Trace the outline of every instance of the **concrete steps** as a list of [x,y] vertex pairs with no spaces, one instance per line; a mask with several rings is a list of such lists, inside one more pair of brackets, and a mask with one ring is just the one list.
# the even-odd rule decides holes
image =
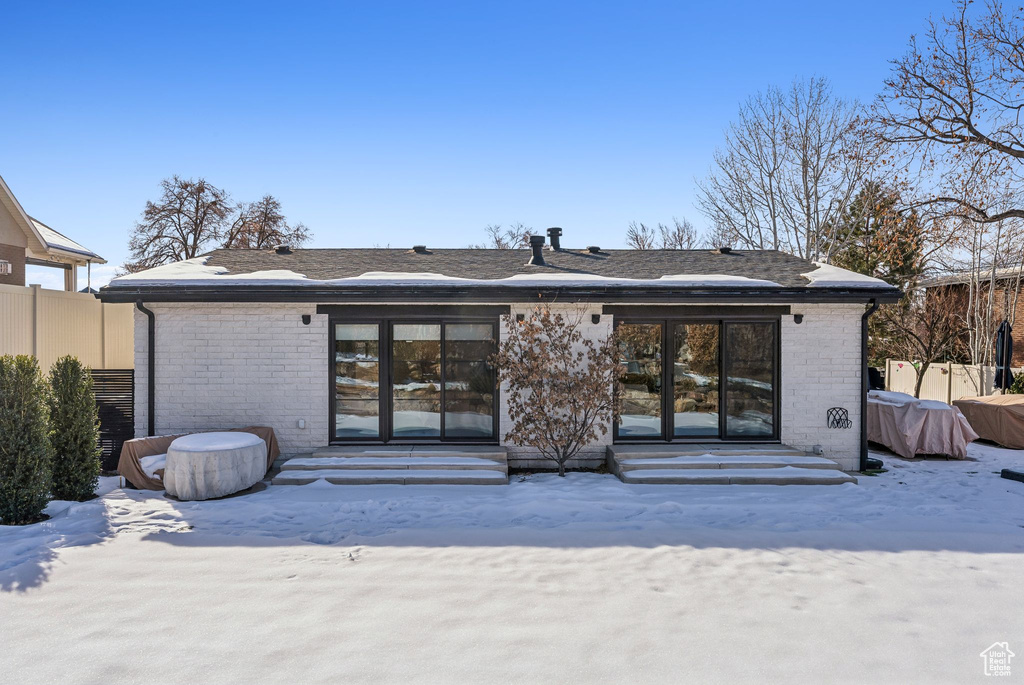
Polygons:
[[342,485],[357,485],[466,484],[481,485],[507,484],[507,454],[503,448],[483,446],[404,446],[372,447],[346,446],[321,448],[309,454],[280,459],[276,464],[271,483],[275,485],[303,485],[322,479],[330,483]]
[[623,482],[639,484],[659,484],[790,485],[807,484],[828,485],[858,482],[855,478],[841,471],[838,463],[823,457],[810,455],[787,446],[775,444],[742,446],[664,445],[612,446],[608,448],[608,460],[611,468]]

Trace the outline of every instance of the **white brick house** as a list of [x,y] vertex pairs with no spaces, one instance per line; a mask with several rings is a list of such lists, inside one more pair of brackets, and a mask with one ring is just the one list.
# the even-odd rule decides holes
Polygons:
[[[305,453],[330,444],[503,444],[508,411],[486,360],[502,333],[501,315],[526,314],[539,303],[583,315],[586,331],[598,338],[619,330],[624,365],[622,415],[603,443],[590,446],[575,465],[597,466],[609,444],[777,443],[823,454],[848,470],[858,470],[863,447],[861,430],[863,349],[862,322],[873,304],[896,300],[899,291],[877,280],[770,251],[657,251],[541,249],[525,250],[218,250],[205,257],[116,279],[98,295],[106,301],[136,302],[136,436],[259,424],[273,426],[285,454]],[[508,444],[511,466],[540,466],[527,449]],[[851,421],[847,427],[828,427],[827,411],[835,407]]]

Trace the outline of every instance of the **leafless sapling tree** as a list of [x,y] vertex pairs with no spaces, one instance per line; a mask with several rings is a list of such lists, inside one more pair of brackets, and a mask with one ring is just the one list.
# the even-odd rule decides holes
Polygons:
[[631,222],[627,228],[626,239],[627,245],[631,248],[637,250],[649,250],[656,249],[655,230],[643,223]]
[[926,292],[921,290],[908,294],[905,300],[899,303],[883,305],[878,312],[886,331],[886,338],[880,343],[889,356],[914,362],[917,375],[915,383],[914,396],[920,397],[921,384],[930,365],[954,355],[968,328],[958,312],[957,295],[954,291],[939,289]]
[[684,250],[693,249],[698,246],[699,237],[696,229],[688,219],[679,219],[673,216],[671,225],[659,223],[658,227],[660,238],[660,249],[675,249]]
[[492,224],[485,227],[487,238],[486,242],[482,244],[473,244],[468,247],[475,249],[517,249],[529,247],[529,241],[533,230],[521,223],[517,222],[512,224],[508,228],[504,228],[499,224]]
[[513,316],[502,317],[506,336],[493,358],[506,394],[511,425],[504,439],[514,444],[536,448],[542,456],[555,462],[560,476],[565,475],[565,464],[585,447],[607,433],[610,425],[617,417],[616,397],[620,374],[617,348],[613,334],[597,340],[582,331],[585,312],[581,309],[562,314],[545,307],[537,307],[520,321]]

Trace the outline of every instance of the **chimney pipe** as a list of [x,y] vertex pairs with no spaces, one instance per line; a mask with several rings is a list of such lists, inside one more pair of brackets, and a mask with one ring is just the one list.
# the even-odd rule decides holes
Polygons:
[[543,256],[542,250],[545,243],[545,237],[541,235],[530,235],[530,244],[532,251],[532,255],[528,263],[530,265],[544,266],[546,263]]
[[546,231],[550,239],[550,245],[552,250],[556,251],[560,250],[560,243],[559,239],[562,234],[562,229],[559,227],[549,227]]

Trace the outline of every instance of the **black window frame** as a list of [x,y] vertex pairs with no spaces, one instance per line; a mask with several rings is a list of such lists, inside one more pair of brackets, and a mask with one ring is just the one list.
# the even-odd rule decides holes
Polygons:
[[[489,438],[472,436],[450,437],[445,436],[446,328],[448,324],[474,323],[490,325],[496,348],[500,341],[500,315],[508,312],[508,308],[481,307],[484,311],[477,313],[462,307],[371,308],[365,307],[360,311],[346,307],[333,307],[323,306],[317,313],[328,313],[329,341],[328,365],[329,369],[329,445],[360,444],[463,444],[496,445],[500,443],[500,384],[496,370],[493,374],[492,434]],[[439,324],[441,340],[441,397],[440,436],[394,438],[392,420],[394,404],[392,351],[394,339],[393,328],[395,324]],[[336,401],[335,360],[336,324],[377,324],[379,337],[378,402],[378,435],[374,437],[336,437]]]
[[[748,443],[781,442],[781,314],[777,315],[770,310],[730,316],[720,312],[712,313],[706,308],[695,308],[690,312],[661,312],[653,308],[644,307],[629,311],[615,311],[613,327],[617,329],[620,324],[661,324],[662,367],[661,436],[619,436],[619,421],[613,423],[612,437],[615,444],[651,444]],[[772,436],[729,436],[726,431],[728,382],[726,371],[728,367],[728,326],[733,323],[764,323],[773,325],[774,341],[774,354],[772,374]],[[719,428],[717,436],[688,436],[678,437],[674,436],[675,338],[677,324],[699,324],[716,323],[719,328],[719,389],[718,410]],[[672,350],[672,360],[668,357]]]

